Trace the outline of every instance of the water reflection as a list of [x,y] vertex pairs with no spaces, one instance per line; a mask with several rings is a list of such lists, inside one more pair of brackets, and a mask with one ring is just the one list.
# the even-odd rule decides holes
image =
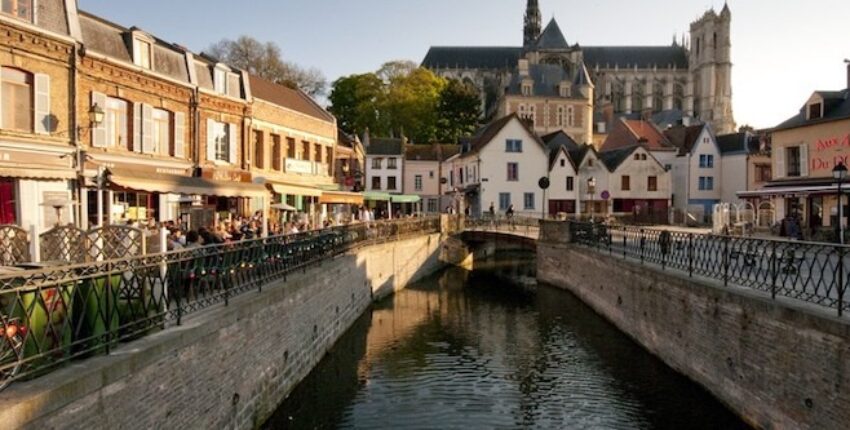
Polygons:
[[265,428],[690,428],[744,428],[737,418],[699,387],[674,372],[639,347],[568,293],[544,286],[531,289],[517,286],[506,279],[526,279],[533,274],[533,254],[501,255],[472,273],[451,268],[374,306],[371,312],[360,318],[323,361],[280,407]]

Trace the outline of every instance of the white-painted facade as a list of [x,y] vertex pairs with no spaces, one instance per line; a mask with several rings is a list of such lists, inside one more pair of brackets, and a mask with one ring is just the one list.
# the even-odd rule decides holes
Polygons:
[[[564,147],[559,147],[553,163],[549,172],[550,187],[547,191],[547,197],[550,202],[555,202],[554,205],[558,207],[556,212],[561,212],[573,214],[581,207],[579,195],[579,186],[580,178],[574,165]],[[554,203],[547,203],[547,211],[551,214],[553,211],[551,207]],[[564,206],[571,206],[565,202],[572,202],[572,211],[565,210]]]
[[[587,207],[589,201],[595,202],[595,206],[593,210],[593,214],[610,214],[612,209],[610,197],[607,201],[603,199],[603,192],[611,193],[610,172],[594,150],[589,149],[584,157],[581,161],[578,167],[578,197],[582,203],[576,209],[576,214],[589,213],[591,208]],[[592,178],[596,185],[592,193],[590,193],[589,184]]]
[[[395,155],[372,155],[366,154],[366,187],[367,191],[372,191],[387,192],[393,194],[402,194],[403,190],[403,178],[404,158],[401,154]],[[389,186],[391,181],[390,178],[394,178],[395,187],[391,188]],[[392,163],[395,163],[395,168],[391,168]],[[376,184],[377,180],[380,183]]]
[[[610,175],[611,195],[611,200],[633,201],[656,200],[667,200],[668,207],[672,190],[671,175],[658,160],[642,147],[636,147],[634,151],[621,163],[615,169]],[[650,189],[651,178],[655,178],[655,189]],[[624,176],[628,177],[628,188],[624,187]],[[623,211],[617,212],[615,208],[615,213],[630,213]]]

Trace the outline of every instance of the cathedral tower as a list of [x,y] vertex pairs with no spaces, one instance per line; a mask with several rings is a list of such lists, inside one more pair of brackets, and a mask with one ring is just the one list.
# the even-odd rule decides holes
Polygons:
[[732,71],[731,52],[731,12],[727,3],[719,14],[712,10],[708,12],[699,20],[690,25],[691,41],[689,60],[691,77],[693,83],[692,94],[694,116],[712,125],[716,133],[720,134],[734,132],[736,127],[732,109],[732,88],[731,75]]
[[524,37],[524,47],[528,48],[533,45],[541,33],[542,29],[542,18],[539,6],[537,0],[528,0],[527,9],[525,14]]

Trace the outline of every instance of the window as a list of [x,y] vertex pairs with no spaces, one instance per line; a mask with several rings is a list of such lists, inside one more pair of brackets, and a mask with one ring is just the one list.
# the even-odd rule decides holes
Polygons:
[[[138,152],[142,152],[142,148],[133,148],[129,139],[128,126],[129,121],[128,110],[128,102],[115,98],[107,98],[105,112],[104,124],[106,131],[106,145],[110,147],[124,147],[129,150],[134,149]],[[137,112],[138,117],[141,117],[142,112]],[[136,142],[135,145],[142,145],[142,142]],[[140,104],[136,109],[141,109]]]
[[794,146],[786,148],[787,172],[787,177],[797,177],[801,176],[801,151],[799,146]]
[[435,213],[439,211],[438,208],[438,201],[439,200],[431,198],[433,199],[428,199],[427,204],[427,212],[431,213]]
[[532,85],[529,83],[523,83],[522,86],[522,95],[525,96],[531,96],[532,94]]
[[623,175],[621,178],[621,190],[624,191],[630,191],[630,177],[627,175]]
[[818,119],[822,117],[822,104],[820,103],[815,103],[810,105],[809,106],[808,112],[809,114],[809,118],[807,119],[811,120]]
[[560,165],[561,167],[565,167],[565,162],[566,160],[562,158],[560,161]]
[[[34,124],[33,81],[33,75],[23,71],[15,69],[3,67],[1,77],[2,75],[2,128],[12,130],[32,132]],[[6,2],[4,1],[4,11]]]
[[271,134],[272,146],[272,166],[274,170],[279,171],[283,170],[282,161],[282,154],[281,139],[279,135]]
[[286,138],[287,150],[286,155],[287,153],[287,158],[294,159],[298,158],[297,157],[297,148],[296,143],[294,138]]
[[302,141],[301,148],[301,159],[307,161],[311,160],[310,159],[311,151],[311,145],[309,141]]
[[396,190],[397,188],[397,179],[395,176],[391,176],[387,178],[387,190]]
[[699,190],[704,191],[711,191],[714,189],[713,182],[713,177],[699,177]]
[[171,113],[165,110],[159,109],[152,109],[153,141],[153,154],[173,155],[172,141],[171,136]]
[[570,127],[574,127],[575,123],[575,114],[574,109],[571,105],[567,110],[567,126]]
[[513,163],[507,163],[507,181],[518,181],[518,163],[517,163],[511,162]]
[[772,174],[770,165],[761,164],[755,166],[755,183],[761,183],[770,181]]
[[647,154],[640,154],[640,160],[645,161],[647,160]]
[[699,167],[702,168],[713,168],[714,166],[714,156],[710,154],[700,154],[699,159]]
[[388,167],[387,168],[391,170],[395,170],[398,168],[397,163],[397,158],[389,158],[387,159],[388,163]]
[[212,135],[215,153],[215,160],[232,163],[236,160],[230,160],[230,134],[231,132],[230,125],[225,123],[213,122]]
[[635,159],[633,160],[640,160],[640,154],[635,153],[633,158]]
[[511,203],[511,198],[510,193],[499,193],[499,209],[503,211],[508,209]]
[[422,191],[423,187],[423,180],[422,175],[415,175],[414,182],[414,187],[416,191]]
[[648,178],[647,187],[648,191],[653,192],[659,191],[658,190],[658,181],[656,176],[649,176]]
[[566,179],[566,191],[574,191],[574,177],[570,176],[569,175]]
[[558,127],[563,127],[565,123],[564,108],[563,106],[558,106],[557,110],[556,123]]
[[507,140],[506,141],[506,152],[511,153],[521,153],[522,151],[522,141],[520,140],[513,139],[509,139]]
[[317,163],[321,163],[323,159],[322,152],[323,149],[321,144],[316,143],[313,147],[313,155],[314,153],[312,160],[316,162]]
[[13,16],[13,17],[31,22],[33,21],[33,0],[2,0],[2,13]]
[[589,167],[593,167],[594,165],[594,159],[590,158],[588,160],[587,166]]
[[381,177],[372,177],[372,189],[375,190],[381,190]]
[[535,195],[532,191],[532,193],[524,193],[524,210],[534,210],[535,208]]
[[133,39],[134,59],[134,64],[143,68],[148,69],[152,69],[152,46],[150,42],[137,38]]
[[254,153],[254,167],[261,169],[264,167],[264,137],[263,132],[255,130],[253,131]]
[[529,118],[532,126],[534,126],[536,122],[536,112],[535,107],[536,106],[533,105],[529,106]]
[[452,169],[449,173],[449,186],[454,186],[454,172]]
[[378,170],[382,169],[382,158],[373,158],[372,161],[372,169]]
[[433,179],[435,174],[434,175],[434,171],[429,171],[429,178],[432,179]]
[[17,204],[18,200],[16,195],[17,191],[16,180],[12,178],[0,178],[0,224],[5,224],[7,225],[16,224],[17,216]]

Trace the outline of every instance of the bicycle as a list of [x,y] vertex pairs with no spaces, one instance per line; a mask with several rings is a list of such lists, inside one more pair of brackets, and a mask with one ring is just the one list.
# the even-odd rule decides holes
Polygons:
[[10,320],[0,314],[0,322],[2,322],[2,333],[0,333],[0,391],[6,388],[17,374],[20,369],[23,356],[24,341],[26,336],[26,327],[16,318]]

